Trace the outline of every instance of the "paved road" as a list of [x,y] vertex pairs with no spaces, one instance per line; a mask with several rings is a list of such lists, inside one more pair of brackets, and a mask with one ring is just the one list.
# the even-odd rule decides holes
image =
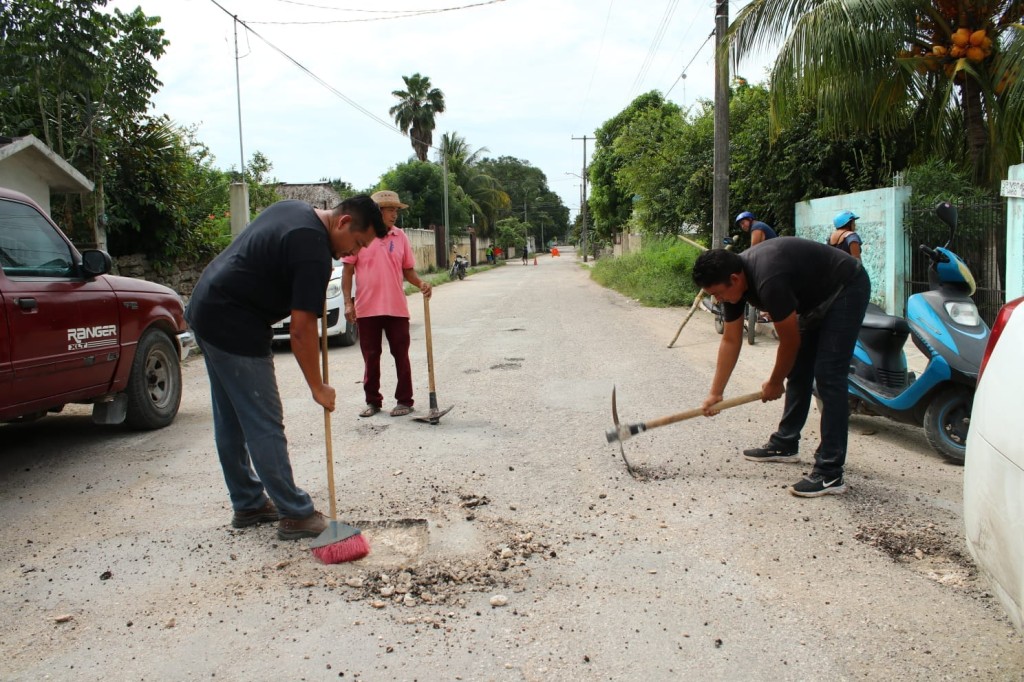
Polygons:
[[[314,562],[302,543],[278,543],[270,526],[234,531],[213,446],[203,363],[186,364],[186,399],[172,428],[141,434],[91,425],[83,407],[27,425],[0,427],[1,605],[6,626],[0,634],[0,679],[114,679],[609,680],[1021,679],[1024,646],[964,555],[960,503],[961,469],[938,458],[917,430],[866,418],[853,419],[847,496],[803,501],[784,492],[809,465],[759,465],[744,461],[737,451],[766,439],[782,404],[757,404],[649,432],[626,444],[643,476],[632,479],[603,433],[610,425],[610,389],[617,384],[620,417],[632,422],[697,406],[710,380],[717,340],[708,315],[696,316],[672,350],[665,349],[683,312],[648,309],[594,284],[570,254],[526,266],[515,263],[438,288],[431,308],[439,400],[456,406],[436,427],[381,415],[359,420],[361,360],[353,347],[331,350],[332,383],[340,390],[333,426],[342,517],[366,524],[375,553],[361,563],[327,567]],[[288,352],[277,357],[296,477],[326,507],[322,420]],[[775,343],[765,335],[743,353],[730,394],[757,390],[773,358]],[[413,342],[420,415],[427,399],[422,299],[413,296]]]

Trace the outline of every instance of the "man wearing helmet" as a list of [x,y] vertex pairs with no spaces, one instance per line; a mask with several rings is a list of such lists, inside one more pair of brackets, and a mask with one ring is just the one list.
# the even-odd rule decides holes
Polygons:
[[862,238],[856,233],[856,221],[860,217],[850,211],[843,211],[836,215],[833,221],[835,229],[828,239],[829,244],[859,259],[861,258]]
[[774,238],[778,236],[774,229],[766,223],[756,220],[755,215],[747,210],[736,215],[735,223],[745,232],[750,232],[751,246],[755,246],[765,240]]

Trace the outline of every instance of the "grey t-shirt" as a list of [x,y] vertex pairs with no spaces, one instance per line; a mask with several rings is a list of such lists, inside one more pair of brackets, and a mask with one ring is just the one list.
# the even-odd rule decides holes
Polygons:
[[743,317],[745,301],[769,313],[773,320],[782,320],[793,313],[806,314],[822,303],[857,272],[860,263],[856,259],[840,250],[823,243],[796,237],[783,237],[765,241],[740,254],[748,284],[744,300],[734,304],[724,303],[725,321],[732,321]]

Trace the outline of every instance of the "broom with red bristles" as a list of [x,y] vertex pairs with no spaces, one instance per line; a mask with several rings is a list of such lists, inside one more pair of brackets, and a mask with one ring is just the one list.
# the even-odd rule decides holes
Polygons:
[[[330,503],[330,517],[327,528],[309,545],[313,554],[323,564],[335,564],[358,560],[370,554],[370,545],[359,529],[336,520],[336,499],[332,447],[331,420],[330,411],[324,407],[324,416],[327,468]],[[324,384],[328,384],[327,323],[327,307],[325,302],[321,326],[321,336],[320,343],[322,359],[322,375]]]

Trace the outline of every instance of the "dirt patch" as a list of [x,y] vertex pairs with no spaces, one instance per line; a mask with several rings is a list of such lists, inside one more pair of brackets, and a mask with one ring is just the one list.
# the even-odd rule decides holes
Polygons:
[[520,369],[522,364],[516,363],[511,363],[507,362],[505,363],[501,363],[491,366],[490,369],[495,370],[507,370]]
[[963,534],[959,527],[960,519],[955,515],[927,518],[918,512],[926,509],[916,500],[912,501],[893,490],[887,490],[868,484],[857,487],[857,496],[850,499],[862,510],[858,514],[869,521],[858,525],[854,538],[881,551],[894,561],[924,575],[941,584],[974,592],[984,592],[972,560],[965,552]]
[[387,570],[360,570],[341,584],[348,589],[348,601],[365,600],[371,608],[433,606],[466,607],[466,594],[474,592],[493,592],[497,590],[516,590],[528,574],[527,562],[535,558],[551,559],[557,554],[545,543],[536,539],[533,532],[518,530],[510,524],[497,521],[490,523],[503,527],[502,539],[489,545],[485,556],[427,560],[417,565]]

